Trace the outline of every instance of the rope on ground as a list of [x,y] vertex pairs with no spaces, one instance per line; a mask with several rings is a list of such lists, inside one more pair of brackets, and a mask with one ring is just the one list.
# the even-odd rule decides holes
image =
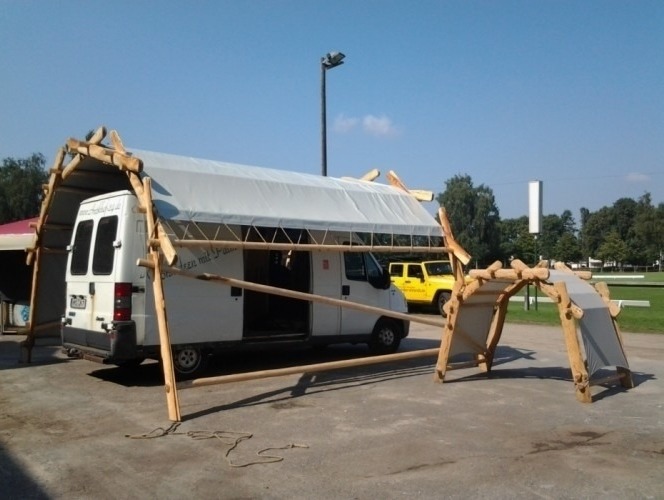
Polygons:
[[284,460],[284,457],[276,455],[269,455],[265,453],[272,450],[284,450],[296,448],[310,448],[305,444],[290,443],[284,446],[278,447],[270,447],[259,450],[256,454],[262,459],[260,460],[243,463],[236,463],[231,460],[230,455],[238,446],[241,442],[253,438],[253,433],[226,431],[217,431],[195,430],[185,432],[177,431],[181,422],[175,422],[167,428],[159,427],[145,434],[135,435],[125,435],[126,438],[135,439],[153,439],[171,435],[184,435],[196,440],[212,439],[215,438],[228,447],[225,453],[224,458],[229,466],[237,468],[261,464],[280,462]]

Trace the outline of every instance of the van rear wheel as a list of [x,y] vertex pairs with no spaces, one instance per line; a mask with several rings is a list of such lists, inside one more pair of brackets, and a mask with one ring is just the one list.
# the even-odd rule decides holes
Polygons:
[[376,323],[369,342],[369,349],[374,354],[390,354],[395,352],[399,347],[403,333],[403,329],[399,323],[392,319],[382,318]]
[[204,351],[198,348],[189,347],[175,349],[173,357],[173,363],[176,376],[181,379],[191,378],[201,373],[206,368],[208,356]]

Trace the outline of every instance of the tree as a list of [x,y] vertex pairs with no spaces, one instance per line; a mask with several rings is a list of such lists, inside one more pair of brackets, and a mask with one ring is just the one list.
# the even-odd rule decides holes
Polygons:
[[33,217],[39,213],[42,189],[42,185],[48,180],[48,174],[45,169],[45,158],[41,153],[36,153],[24,159],[4,158],[0,170],[0,224]]
[[648,266],[659,260],[661,251],[664,246],[664,219],[661,213],[664,207],[661,203],[657,210],[652,204],[650,193],[645,193],[638,201],[636,212],[633,223],[633,228],[632,237],[629,242],[631,253],[630,263]]
[[601,247],[608,241],[608,236],[613,233],[617,235],[626,247],[626,253],[619,262],[647,266],[651,265],[658,260],[660,251],[664,245],[664,223],[661,215],[652,204],[650,194],[646,193],[637,201],[627,198],[618,199],[611,207],[603,207],[595,213],[586,212],[582,209],[583,226],[581,232],[582,249],[585,255],[597,257]]
[[554,259],[567,263],[577,262],[582,259],[583,255],[581,251],[581,247],[578,240],[575,235],[568,233],[564,233],[557,242],[553,250]]
[[622,267],[629,254],[628,246],[620,236],[617,230],[612,230],[606,237],[605,241],[600,246],[597,252],[597,257],[602,261],[604,266],[607,262],[611,262],[618,267]]
[[459,242],[473,257],[476,264],[486,264],[501,258],[500,246],[499,213],[492,190],[484,185],[475,187],[470,176],[466,175],[457,175],[447,181],[445,191],[437,196],[438,203],[445,208],[456,238]]
[[518,259],[529,265],[534,264],[536,260],[536,242],[534,236],[529,231],[529,223],[527,215],[516,219],[509,219],[501,220],[499,225],[501,238],[501,250],[504,260],[509,261],[514,259]]
[[608,207],[602,207],[599,211],[588,213],[583,224],[580,234],[581,245],[583,254],[588,257],[597,258],[597,253],[606,236],[615,226],[612,209]]

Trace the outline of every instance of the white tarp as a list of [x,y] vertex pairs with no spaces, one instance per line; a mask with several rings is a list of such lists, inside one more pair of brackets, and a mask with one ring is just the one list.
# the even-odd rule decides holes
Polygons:
[[607,306],[591,284],[566,271],[550,270],[550,282],[561,281],[565,282],[569,296],[584,312],[583,316],[579,321],[579,328],[587,356],[588,368],[590,375],[607,366],[617,366],[629,369],[627,360]]
[[383,184],[356,180],[351,180],[192,158],[138,150],[131,150],[134,155],[143,161],[143,175],[152,178],[153,198],[159,215],[166,219],[203,222],[317,230],[343,231],[426,236],[442,236],[442,229],[429,212],[411,195],[397,188]]

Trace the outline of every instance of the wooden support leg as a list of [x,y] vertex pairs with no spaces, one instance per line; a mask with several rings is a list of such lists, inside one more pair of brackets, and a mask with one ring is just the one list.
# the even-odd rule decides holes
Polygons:
[[634,386],[631,370],[621,367],[617,367],[617,373],[620,377],[620,383],[622,387],[627,388],[633,388]]
[[560,317],[564,335],[577,398],[581,402],[592,403],[592,397],[590,388],[589,377],[583,358],[581,347],[576,329],[576,325],[572,310],[572,303],[567,291],[566,286],[564,282],[559,282],[554,285],[561,299],[558,304]]
[[494,314],[487,339],[487,350],[484,363],[480,364],[479,367],[483,372],[490,373],[493,363],[495,352],[501,336],[507,312],[509,297],[504,296],[499,302],[495,311]]
[[453,295],[451,300],[448,304],[448,315],[447,322],[443,329],[440,348],[434,376],[434,381],[440,383],[444,382],[454,330],[460,304],[457,297]]
[[[158,249],[151,245],[149,251],[153,267],[153,275],[152,280],[154,293],[155,309],[158,325],[160,344],[160,348],[169,418],[172,422],[181,422],[180,409],[174,372],[169,330],[167,319],[165,299],[161,274],[161,255]],[[147,228],[149,237],[158,236],[159,229],[152,210],[151,179],[148,177],[143,180],[144,184],[143,197],[144,206],[147,207]]]

